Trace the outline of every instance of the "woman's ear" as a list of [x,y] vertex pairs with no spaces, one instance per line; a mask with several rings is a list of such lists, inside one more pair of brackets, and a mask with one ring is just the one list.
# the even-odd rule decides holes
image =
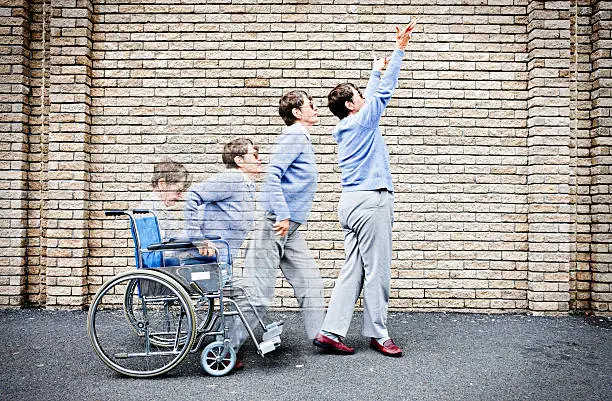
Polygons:
[[235,164],[240,168],[244,166],[244,158],[241,156],[235,156],[234,159]]
[[293,108],[292,111],[293,116],[297,119],[299,119],[302,117],[298,115],[298,111],[301,115],[301,111],[297,108]]
[[160,178],[157,182],[156,189],[157,189],[162,192],[166,190],[167,189],[166,182],[164,178]]

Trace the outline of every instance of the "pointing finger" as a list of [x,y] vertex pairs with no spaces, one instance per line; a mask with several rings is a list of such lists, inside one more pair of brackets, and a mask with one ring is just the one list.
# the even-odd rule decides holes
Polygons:
[[418,20],[418,18],[414,17],[411,21],[409,25],[408,24],[408,28],[411,30],[414,29],[415,26]]

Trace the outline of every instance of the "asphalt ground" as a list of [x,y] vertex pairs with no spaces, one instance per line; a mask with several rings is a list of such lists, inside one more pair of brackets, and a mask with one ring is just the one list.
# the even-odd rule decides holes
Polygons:
[[100,361],[89,343],[86,327],[86,311],[0,310],[0,399],[7,400],[393,400],[612,400],[612,319],[605,317],[566,316],[562,317],[538,317],[523,315],[496,315],[429,313],[393,313],[388,317],[391,334],[404,350],[404,358],[389,358],[369,349],[367,340],[360,336],[361,314],[356,314],[346,342],[356,348],[356,354],[348,356],[324,354],[306,340],[299,313],[272,313],[273,318],[286,321],[281,348],[261,359],[252,344],[245,345],[239,356],[245,363],[245,369],[223,377],[211,377],[204,374],[199,364],[199,353],[189,355],[186,361],[166,375],[151,379],[135,379],[116,374]]

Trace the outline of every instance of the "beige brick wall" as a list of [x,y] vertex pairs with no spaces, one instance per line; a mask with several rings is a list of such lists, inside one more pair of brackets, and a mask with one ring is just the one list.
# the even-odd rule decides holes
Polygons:
[[569,193],[570,163],[570,126],[569,113],[570,99],[569,82],[570,48],[566,46],[570,38],[570,1],[530,1],[527,8],[528,16],[528,94],[528,173],[529,233],[528,237],[529,251],[528,297],[530,310],[541,312],[556,311],[567,311],[569,307],[569,289],[570,243],[574,242],[571,221],[574,207],[571,203]]
[[92,64],[91,58],[93,23],[92,17],[93,5],[90,1],[81,0],[75,1],[66,0],[52,3],[52,15],[50,23],[50,87],[49,91],[50,113],[48,143],[46,218],[47,255],[46,260],[46,306],[58,308],[80,306],[88,301],[87,275],[89,250],[88,241],[89,237],[90,157],[91,111],[90,113]]
[[612,104],[612,68],[611,55],[612,43],[611,39],[612,27],[612,1],[594,1],[592,7],[592,71],[593,89],[591,93],[593,128],[592,132],[591,167],[592,225],[591,235],[592,309],[597,313],[612,313],[612,260],[610,256],[612,239],[611,229],[612,179],[611,165],[612,159],[611,151],[612,141],[611,131],[612,121],[610,111]]
[[[509,0],[460,1],[442,6],[429,0],[349,2],[217,2],[123,0],[57,1],[50,8],[48,44],[41,39],[41,0],[29,3],[33,49],[49,48],[49,129],[40,118],[43,54],[32,53],[31,97],[29,169],[30,173],[29,270],[27,291],[31,301],[54,307],[83,305],[105,279],[134,265],[126,223],[103,217],[103,209],[133,207],[147,194],[153,165],[168,156],[187,165],[197,182],[219,170],[221,145],[234,136],[247,135],[260,144],[264,157],[283,124],[277,114],[278,97],[292,88],[304,88],[322,104],[329,89],[342,80],[366,84],[373,51],[380,56],[392,50],[393,25],[405,23],[411,13],[423,16],[405,59],[400,85],[380,125],[389,148],[396,192],[391,308],[399,310],[442,310],[499,312],[565,313],[570,309],[610,312],[609,247],[609,64],[609,2]],[[336,213],[340,187],[335,144],[330,134],[336,120],[325,107],[320,108],[321,124],[311,130],[321,178],[306,234],[330,291],[343,259],[342,235]],[[296,307],[289,285],[279,277],[277,307]]]
[[30,76],[30,93],[28,98],[30,106],[28,142],[29,146],[28,161],[28,187],[27,254],[27,286],[25,290],[29,305],[44,305],[46,301],[46,204],[45,200],[48,187],[47,163],[48,159],[49,87],[50,66],[49,49],[51,6],[42,0],[30,2],[30,33],[31,37]]
[[28,117],[30,112],[28,100],[29,80],[29,57],[30,45],[29,22],[29,8],[26,0],[1,1],[0,16],[0,96],[2,100],[0,106],[0,169],[1,173],[0,186],[0,304],[10,306],[22,305],[25,301],[24,295],[26,282],[26,243],[27,193]]
[[590,93],[592,85],[590,78],[591,66],[590,60],[591,50],[591,25],[590,20],[592,9],[589,1],[577,0],[572,0],[570,7],[576,12],[571,14],[570,21],[570,99],[570,153],[571,157],[570,168],[570,194],[575,205],[575,220],[573,221],[576,241],[570,244],[570,309],[585,310],[590,310],[590,285],[591,281],[590,266],[590,169],[591,125],[590,112],[591,108]]

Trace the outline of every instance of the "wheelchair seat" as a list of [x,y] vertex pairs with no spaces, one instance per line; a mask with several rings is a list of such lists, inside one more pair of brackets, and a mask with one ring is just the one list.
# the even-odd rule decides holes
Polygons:
[[[130,221],[130,227],[134,243],[136,264],[136,268],[152,268],[164,270],[179,279],[189,291],[192,271],[195,276],[208,277],[205,273],[216,269],[220,270],[221,280],[221,287],[225,286],[230,280],[232,273],[231,251],[227,242],[218,236],[208,236],[200,238],[173,238],[162,240],[158,217],[147,210],[134,209],[134,216]],[[196,245],[204,240],[223,245],[223,249],[227,255],[227,259],[224,264],[220,260],[219,250],[215,246],[216,256],[204,256],[199,253]],[[200,281],[199,283],[204,289],[214,291],[220,289],[214,278],[220,274],[214,274],[209,280]],[[179,271],[178,266],[186,267]]]

